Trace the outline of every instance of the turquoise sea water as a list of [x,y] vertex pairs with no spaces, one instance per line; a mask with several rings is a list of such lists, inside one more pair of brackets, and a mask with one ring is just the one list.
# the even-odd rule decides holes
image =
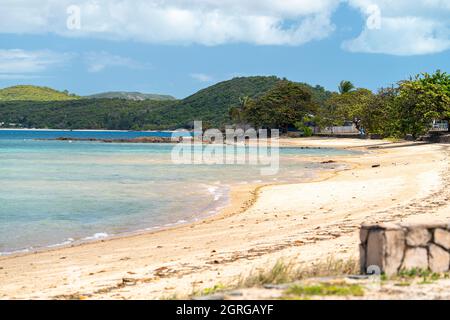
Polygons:
[[331,166],[308,162],[308,156],[331,156],[346,152],[332,149],[280,149],[280,172],[274,176],[260,176],[260,167],[247,165],[175,165],[171,160],[172,144],[129,144],[117,143],[53,141],[35,140],[60,137],[93,138],[132,138],[141,136],[166,135],[171,133],[31,131],[0,130],[0,254],[22,251],[144,230],[152,230],[176,224],[188,222],[213,214],[228,203],[228,191],[231,185],[260,182],[283,181],[299,181],[312,176],[319,170]]

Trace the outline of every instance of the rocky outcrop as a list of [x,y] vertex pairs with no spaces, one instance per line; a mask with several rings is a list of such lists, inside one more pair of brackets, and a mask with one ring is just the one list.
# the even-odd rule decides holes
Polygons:
[[[183,141],[183,137],[173,139],[170,137],[142,137],[126,139],[110,139],[88,138],[80,138],[62,137],[52,139],[48,139],[46,140],[69,141],[95,142],[112,143],[179,143]],[[190,140],[187,137],[186,140]]]
[[446,223],[412,224],[404,224],[363,224],[360,231],[360,258],[361,272],[366,273],[368,269],[373,270],[378,267],[380,271],[388,275],[392,275],[397,273],[402,270],[419,269],[425,270],[427,269],[436,272],[445,272],[449,271],[450,265],[450,225]]

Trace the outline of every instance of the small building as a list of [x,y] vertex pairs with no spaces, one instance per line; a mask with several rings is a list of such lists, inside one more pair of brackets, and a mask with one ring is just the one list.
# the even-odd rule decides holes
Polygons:
[[430,132],[448,132],[449,130],[449,122],[446,120],[433,120],[431,127]]

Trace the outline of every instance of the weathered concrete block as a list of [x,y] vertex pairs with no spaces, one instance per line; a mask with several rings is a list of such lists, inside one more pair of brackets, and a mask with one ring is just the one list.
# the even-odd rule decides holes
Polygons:
[[428,256],[427,249],[418,247],[416,248],[410,248],[406,250],[405,255],[401,269],[408,270],[414,269],[414,268],[418,269],[422,269],[424,270],[428,269]]
[[399,269],[401,265],[405,248],[405,234],[402,229],[390,228],[388,230],[382,229],[368,230],[367,242],[360,245],[360,256],[361,270],[366,271],[369,266],[377,266],[387,274],[395,274]]
[[432,234],[425,228],[420,228],[413,228],[409,229],[406,237],[406,241],[409,246],[426,246],[431,239],[432,238]]
[[366,253],[366,265],[364,269],[367,269],[368,266],[374,265],[379,266],[382,270],[384,267],[384,230],[374,230],[369,233],[367,242]]
[[362,244],[359,245],[360,261],[360,272],[363,274],[367,273],[366,272],[366,253],[365,246]]
[[434,243],[438,244],[439,245],[448,250],[450,250],[450,232],[442,229],[436,229],[434,232]]
[[448,252],[440,247],[432,243],[429,247],[429,266],[432,271],[440,273],[441,272],[446,272],[449,270],[450,262],[450,256]]
[[362,244],[366,243],[368,236],[369,230],[365,228],[361,228],[360,231],[360,241]]
[[386,230],[385,233],[385,238],[384,249],[385,253],[383,267],[384,272],[389,275],[397,273],[402,263],[406,245],[405,244],[405,234],[403,230]]

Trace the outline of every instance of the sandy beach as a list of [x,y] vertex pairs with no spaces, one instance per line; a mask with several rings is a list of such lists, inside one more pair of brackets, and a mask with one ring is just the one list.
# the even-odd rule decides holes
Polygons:
[[448,147],[440,144],[394,143],[378,140],[312,138],[308,139],[281,139],[281,146],[299,146],[349,148],[366,151],[362,154],[330,157],[325,159],[347,164],[347,169],[325,174],[313,181],[293,184],[262,186],[243,185],[232,189],[230,206],[214,217],[198,222],[152,233],[129,236],[39,252],[0,258],[0,299],[58,299],[71,298],[94,299],[160,299],[181,296],[222,283],[230,283],[256,270],[270,267],[280,259],[306,265],[319,262],[330,257],[349,259],[358,257],[358,230],[362,222],[391,221],[449,220],[450,178],[448,171]]

